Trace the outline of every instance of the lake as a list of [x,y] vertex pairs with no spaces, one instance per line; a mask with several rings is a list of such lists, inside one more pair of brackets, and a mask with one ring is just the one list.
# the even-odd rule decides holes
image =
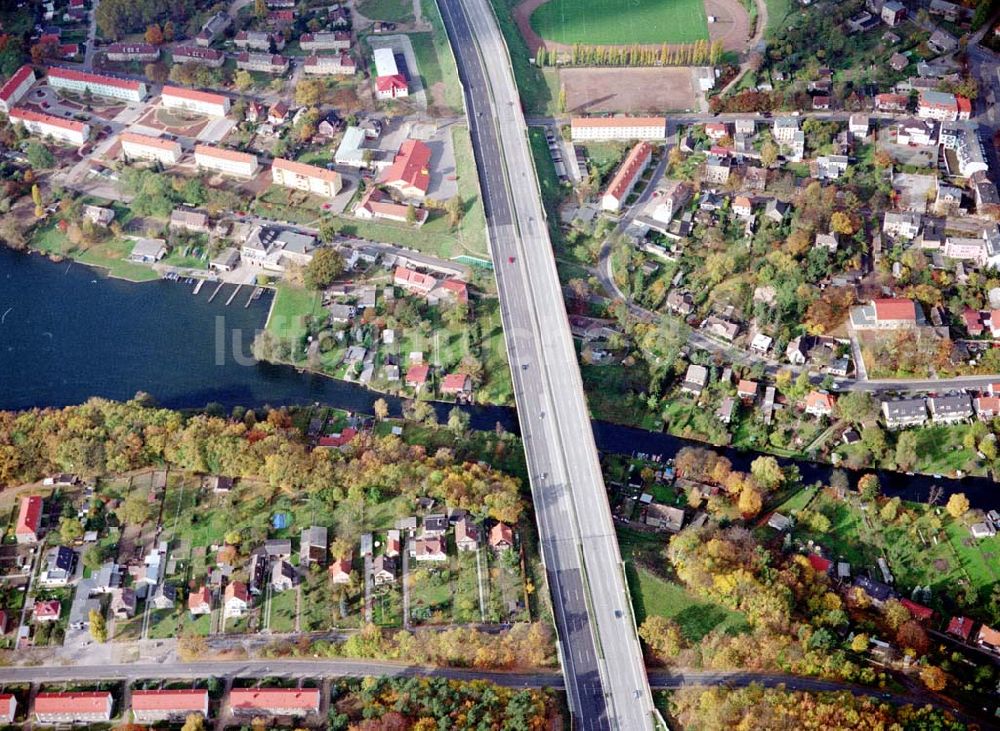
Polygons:
[[[265,324],[272,297],[269,291],[245,308],[252,290],[244,286],[230,305],[225,304],[235,285],[228,285],[209,303],[215,285],[208,283],[194,296],[193,285],[164,281],[135,284],[109,278],[101,271],[73,262],[54,263],[41,256],[16,253],[0,245],[0,410],[78,404],[95,395],[125,401],[141,390],[151,394],[160,405],[171,408],[199,408],[214,401],[225,407],[322,403],[342,409],[371,413],[374,400],[385,398],[392,414],[400,414],[401,401],[348,383],[300,371],[293,367],[255,362],[249,353],[254,334]],[[925,500],[933,483],[944,487],[944,500],[951,492],[964,491],[976,507],[1000,508],[1000,496],[993,481],[985,478],[945,479],[880,472],[885,492],[912,500]],[[625,453],[640,452],[670,456],[683,446],[699,443],[668,435],[595,421],[595,438],[600,450]],[[516,413],[507,407],[468,406],[473,428],[492,429],[498,423],[517,432]],[[830,465],[796,461],[806,482],[829,481]],[[746,469],[756,454],[725,450],[737,469]],[[436,404],[440,419],[445,420],[451,404]]]

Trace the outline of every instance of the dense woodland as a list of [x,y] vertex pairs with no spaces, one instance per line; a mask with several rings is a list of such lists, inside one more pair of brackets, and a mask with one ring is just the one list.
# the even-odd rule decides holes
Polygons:
[[396,495],[433,497],[450,506],[515,524],[523,509],[519,480],[479,463],[459,463],[450,449],[440,449],[430,456],[423,447],[408,445],[396,437],[361,436],[350,454],[328,449],[311,449],[285,410],[272,410],[258,418],[254,411],[241,411],[230,418],[200,414],[191,416],[151,406],[147,398],[141,395],[125,404],[96,398],[84,404],[60,409],[38,409],[21,412],[0,412],[0,487],[34,481],[51,472],[68,472],[90,477],[166,464],[187,471],[263,478],[276,489],[318,494],[335,503],[344,500],[378,502]]
[[672,697],[672,713],[682,728],[692,731],[707,731],[711,729],[739,729],[743,731],[772,731],[776,729],[849,729],[856,731],[891,729],[920,729],[931,730],[962,729],[967,727],[940,711],[930,707],[896,706],[867,697],[856,697],[849,692],[811,693],[750,686],[742,689],[713,688],[693,688],[680,690]]
[[465,683],[437,678],[367,678],[363,680],[343,681],[335,686],[329,728],[363,731],[393,731],[407,729],[418,731],[433,731],[444,728],[519,729],[525,731],[550,728],[550,720],[553,716],[553,699],[541,690],[507,688],[480,681]]

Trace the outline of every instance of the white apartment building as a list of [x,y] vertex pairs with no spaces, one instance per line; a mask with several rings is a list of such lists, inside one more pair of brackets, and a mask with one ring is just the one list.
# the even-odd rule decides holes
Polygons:
[[50,86],[80,93],[88,92],[95,95],[119,99],[131,102],[141,102],[147,95],[146,85],[142,82],[123,79],[62,68],[50,67],[47,71],[47,81]]
[[593,118],[581,117],[574,117],[571,121],[571,136],[573,140],[587,141],[592,140],[666,140],[666,117],[615,117],[609,118],[597,117]]
[[30,133],[38,136],[47,137],[79,147],[86,143],[90,133],[90,128],[88,124],[72,120],[68,120],[27,109],[16,107],[9,112],[10,122],[23,124]]
[[210,116],[223,117],[228,113],[230,106],[230,98],[220,95],[171,86],[164,86],[161,99],[162,107],[170,109],[182,109]]
[[266,73],[284,74],[290,68],[288,59],[279,54],[243,52],[238,55],[237,60],[237,68],[243,70],[256,71]]
[[300,36],[299,43],[300,47],[304,50],[310,51],[327,50],[349,50],[351,43],[351,36],[349,32],[339,31],[327,32],[307,33]]
[[331,198],[335,197],[342,187],[341,177],[339,173],[322,168],[275,157],[272,164],[272,179],[275,184],[315,194],[324,197]]
[[194,152],[196,163],[199,169],[206,169],[240,177],[252,177],[257,171],[259,167],[259,162],[256,155],[205,145],[196,145]]
[[126,131],[120,134],[119,139],[122,148],[122,152],[125,157],[132,160],[152,160],[168,165],[177,164],[182,154],[182,148],[178,142]]
[[9,114],[11,110],[30,88],[35,80],[35,75],[31,66],[25,64],[16,71],[0,88],[0,110]]

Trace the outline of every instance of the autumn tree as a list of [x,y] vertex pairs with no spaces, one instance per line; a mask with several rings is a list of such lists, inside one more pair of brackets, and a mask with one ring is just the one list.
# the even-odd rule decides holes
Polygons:
[[318,79],[305,79],[298,82],[295,88],[295,92],[294,97],[297,104],[302,106],[315,107],[321,103],[325,87],[323,82]]
[[776,489],[785,479],[783,471],[775,458],[771,456],[758,456],[751,464],[751,473],[758,484],[764,489],[768,491]]
[[59,530],[60,540],[66,544],[71,544],[84,536],[84,527],[79,519],[71,517],[61,517],[59,523]]
[[464,210],[461,196],[457,194],[448,199],[446,206],[446,211],[448,215],[449,224],[453,229],[457,228],[462,219]]
[[384,398],[378,398],[373,405],[374,415],[377,421],[383,421],[388,417],[389,409],[387,402]]
[[856,230],[856,226],[850,215],[842,211],[835,211],[830,218],[830,229],[836,233],[849,236],[854,234]]
[[153,24],[148,26],[145,32],[145,39],[146,43],[154,45],[161,45],[164,41],[164,37],[163,32],[159,24]]
[[947,684],[947,676],[941,668],[931,665],[925,665],[920,670],[920,679],[929,690],[937,692],[944,690]]
[[664,662],[677,656],[683,647],[683,637],[678,624],[674,621],[658,615],[652,615],[645,620],[639,628],[639,636],[644,641],[658,661]]
[[304,274],[304,281],[310,289],[321,290],[331,285],[344,271],[344,261],[339,251],[331,247],[323,247],[316,250],[312,260],[307,264]]
[[38,184],[33,184],[31,190],[31,194],[35,207],[34,212],[35,218],[42,218],[44,215],[43,199]]
[[234,85],[237,90],[241,91],[245,91],[251,88],[254,82],[253,78],[249,72],[245,70],[238,70],[234,77]]
[[878,477],[875,474],[869,473],[862,476],[858,482],[858,490],[862,498],[867,501],[874,501],[880,494],[881,489]]
[[772,168],[777,161],[779,154],[779,150],[776,144],[772,141],[768,140],[762,146],[760,152],[760,158],[762,165],[766,168]]
[[925,629],[916,620],[910,619],[900,625],[896,633],[896,640],[898,644],[904,648],[911,650],[918,656],[926,654],[930,647],[930,640]]
[[759,513],[763,506],[763,499],[759,491],[748,485],[744,487],[739,496],[738,507],[744,518],[750,518],[754,517]]
[[862,653],[867,651],[869,644],[869,636],[863,633],[857,633],[852,640],[850,647],[855,652]]
[[951,495],[946,505],[947,512],[956,520],[961,518],[967,513],[970,508],[970,503],[964,493],[956,493]]
[[898,467],[905,470],[910,469],[915,465],[919,457],[917,450],[918,438],[916,433],[911,431],[903,431],[897,439],[895,455],[895,461]]
[[90,609],[88,617],[90,634],[94,641],[99,643],[103,643],[107,641],[107,630],[106,621],[101,611],[97,609]]
[[208,644],[205,637],[194,632],[187,632],[180,636],[177,646],[178,656],[183,662],[191,662],[196,660],[206,653],[208,649]]
[[181,731],[205,731],[205,722],[203,716],[198,713],[193,713],[186,716],[184,724]]

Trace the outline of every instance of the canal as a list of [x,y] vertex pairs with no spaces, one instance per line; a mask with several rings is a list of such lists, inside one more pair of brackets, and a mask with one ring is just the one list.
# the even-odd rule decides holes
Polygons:
[[[371,413],[374,400],[385,397],[393,414],[400,413],[401,401],[348,383],[303,372],[291,367],[255,362],[249,353],[254,334],[264,325],[271,302],[269,291],[245,308],[251,289],[244,287],[227,307],[231,284],[209,303],[214,286],[206,286],[195,296],[192,285],[163,281],[135,284],[109,278],[101,271],[73,262],[54,263],[38,255],[21,254],[0,246],[0,409],[11,410],[77,404],[94,395],[123,401],[144,390],[168,408],[199,408],[215,401],[228,409],[238,405],[251,407],[322,403],[342,409]],[[926,500],[933,484],[944,488],[943,501],[951,492],[965,492],[975,507],[1000,508],[997,484],[986,478],[945,479],[881,472],[883,491],[911,500]],[[601,451],[671,456],[682,447],[698,443],[669,435],[594,421],[595,438]],[[515,411],[506,407],[468,406],[473,428],[518,430]],[[796,461],[805,483],[829,481],[830,465]],[[757,454],[723,449],[737,469],[746,469]],[[436,404],[440,419],[445,420],[451,404]]]

